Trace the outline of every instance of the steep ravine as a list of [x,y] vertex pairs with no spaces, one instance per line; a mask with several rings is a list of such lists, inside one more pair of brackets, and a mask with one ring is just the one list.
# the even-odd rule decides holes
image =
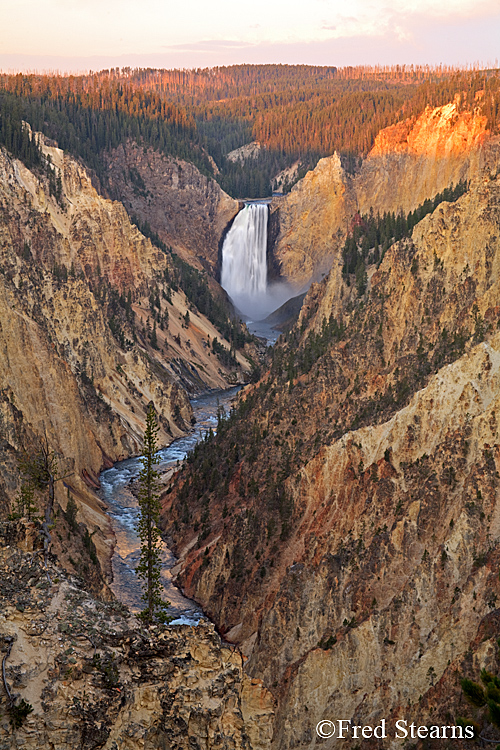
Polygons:
[[176,158],[165,156],[151,149],[145,149],[130,141],[122,145],[107,155],[107,186],[112,196],[122,202],[131,216],[137,216],[183,257],[196,265],[203,264],[210,269],[213,276],[216,272],[219,242],[225,228],[238,212],[240,203],[226,194],[215,181],[201,174],[194,165]]
[[[134,573],[140,556],[141,542],[138,529],[139,507],[137,496],[137,480],[143,467],[141,457],[136,457],[118,463],[100,474],[101,489],[100,494],[106,505],[113,529],[115,541],[112,560],[113,578],[110,586],[117,599],[130,608],[132,612],[139,612],[143,607],[143,581]],[[216,429],[220,410],[229,411],[239,389],[237,387],[224,391],[216,391],[205,394],[191,401],[194,423],[187,434],[159,450],[157,468],[161,476],[160,482],[163,486],[168,483],[172,474],[200,440],[204,439],[208,431]],[[185,599],[182,594],[172,583],[172,570],[176,560],[163,540],[161,546],[163,599],[170,602],[169,615],[177,619],[181,616],[187,625],[199,621],[201,612],[192,601]]]
[[[95,191],[85,170],[60,150],[42,143],[43,151],[61,182],[61,197],[51,195],[46,175],[33,172],[2,150],[0,156],[0,403],[2,451],[2,471],[0,475],[0,506],[5,512],[15,497],[19,479],[17,461],[23,450],[34,451],[43,437],[60,457],[60,474],[71,474],[66,483],[56,482],[56,500],[65,509],[68,487],[78,505],[80,518],[90,528],[103,570],[107,569],[111,540],[107,521],[94,491],[99,471],[114,461],[140,452],[147,403],[152,399],[159,415],[161,444],[167,444],[187,430],[191,420],[190,396],[209,388],[224,387],[244,379],[251,366],[247,358],[237,351],[235,366],[225,366],[208,343],[217,337],[228,351],[230,347],[217,329],[191,305],[180,288],[172,289],[167,281],[172,272],[167,256],[140,233],[121,204],[104,199]],[[54,548],[70,566],[69,551],[65,551],[54,534]]]
[[[4,655],[14,639],[7,665],[7,682],[35,708],[21,728],[12,732],[4,691],[0,702],[0,748],[58,748],[279,750],[317,746],[316,721],[346,716],[364,724],[394,718],[446,724],[469,711],[460,694],[459,676],[477,677],[482,666],[498,672],[500,495],[500,344],[499,143],[491,141],[478,152],[469,190],[456,204],[443,204],[414,229],[412,237],[390,247],[379,268],[369,268],[369,285],[362,297],[344,282],[337,252],[331,272],[309,291],[297,327],[279,345],[261,381],[246,389],[238,410],[191,457],[164,499],[165,525],[177,544],[179,584],[200,602],[226,640],[222,642],[212,625],[145,632],[117,605],[99,600],[48,558],[49,583],[33,524],[23,521],[0,524],[0,649]],[[216,335],[208,322],[191,310],[181,292],[172,293],[172,304],[158,294],[161,314],[169,310],[169,327],[157,330],[159,348],[151,347],[152,312],[148,292],[164,270],[165,258],[128,221],[123,206],[98,197],[81,168],[55,149],[49,151],[63,178],[64,208],[49,195],[46,182],[1,153],[0,346],[3,505],[16,494],[17,454],[46,433],[55,450],[72,461],[71,488],[79,506],[76,527],[68,521],[66,488],[58,487],[59,514],[53,548],[68,569],[77,549],[79,573],[90,563],[83,544],[85,526],[91,530],[102,562],[109,551],[103,511],[90,488],[102,466],[138,450],[145,406],[151,397],[158,405],[164,443],[185,430],[191,416],[185,388],[227,382],[228,375],[205,343]],[[321,200],[303,218],[303,236],[286,240],[316,263],[315,252],[330,251],[338,212],[334,204],[324,210],[335,217],[321,233]],[[137,342],[123,347],[109,327],[102,298],[114,288],[122,300],[119,321],[128,338],[134,334],[129,318],[135,316]],[[316,211],[317,238],[304,249]],[[334,158],[318,170],[340,173]]]
[[[105,508],[96,494],[99,472],[121,458],[140,453],[146,406],[153,399],[159,418],[159,441],[163,446],[190,430],[192,414],[188,396],[244,380],[251,364],[241,351],[235,351],[236,363],[224,364],[210,344],[216,339],[229,351],[230,344],[173,283],[170,260],[132,225],[122,205],[98,196],[83,168],[54,146],[42,145],[63,185],[60,197],[50,194],[47,176],[32,172],[2,151],[0,155],[0,430],[2,457],[0,480],[0,659],[5,658],[6,683],[16,702],[27,700],[34,710],[18,728],[13,727],[6,690],[0,686],[0,748],[93,748],[136,750],[143,748],[266,750],[272,731],[273,700],[260,682],[242,673],[242,656],[221,642],[213,626],[204,620],[195,630],[187,626],[147,632],[113,599],[105,583],[113,538]],[[43,443],[55,452],[61,481],[56,481],[51,553],[46,568],[37,522],[2,520],[15,508],[20,476],[18,461],[24,450],[33,455]],[[35,498],[42,512],[48,499],[42,489]]]
[[227,639],[238,644],[246,656],[245,671],[262,678],[278,703],[272,748],[313,747],[319,744],[314,727],[321,718],[353,717],[360,724],[392,717],[444,725],[469,711],[461,696],[459,676],[477,677],[481,667],[498,672],[499,535],[500,409],[500,216],[499,141],[490,141],[481,152],[478,169],[467,193],[454,204],[443,203],[414,229],[412,237],[392,246],[378,269],[370,268],[368,289],[361,298],[342,279],[340,263],[307,295],[297,328],[277,347],[273,365],[254,388],[247,391],[238,410],[213,442],[195,457],[165,501],[165,521],[178,546],[180,583],[209,613]]

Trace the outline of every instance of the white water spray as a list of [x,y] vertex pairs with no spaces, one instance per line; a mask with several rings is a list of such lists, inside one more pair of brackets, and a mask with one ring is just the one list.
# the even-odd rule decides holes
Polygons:
[[267,237],[268,203],[248,203],[237,215],[224,241],[222,252],[221,285],[229,295],[237,309],[247,318],[254,321],[261,321],[280,306],[293,295],[294,291],[287,283],[279,282],[268,286],[267,277]]

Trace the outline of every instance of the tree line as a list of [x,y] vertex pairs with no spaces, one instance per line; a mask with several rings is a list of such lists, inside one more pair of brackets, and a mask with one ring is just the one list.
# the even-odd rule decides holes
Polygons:
[[190,121],[177,118],[175,110],[164,108],[153,114],[147,105],[143,114],[138,107],[139,100],[131,99],[129,110],[126,106],[106,107],[101,108],[88,105],[80,99],[70,96],[26,95],[0,90],[0,143],[19,158],[25,160],[26,148],[21,144],[18,133],[22,133],[22,122],[28,122],[34,131],[40,131],[50,139],[57,141],[58,146],[83,161],[105,182],[106,178],[105,164],[101,154],[105,151],[111,151],[129,139],[152,148],[162,153],[192,162],[206,175],[213,175],[209,157],[198,142],[195,125]]
[[[167,154],[193,162],[204,174],[213,176],[234,197],[261,197],[270,193],[272,178],[280,171],[299,161],[303,169],[313,168],[319,159],[337,151],[354,170],[359,159],[369,152],[379,131],[392,123],[421,114],[426,106],[436,107],[455,100],[459,111],[479,110],[487,118],[487,128],[496,133],[500,122],[500,78],[497,70],[462,69],[449,67],[409,66],[341,68],[297,65],[245,65],[196,70],[114,69],[81,76],[0,74],[0,144],[19,142],[23,120],[58,142],[60,147],[81,158],[105,180],[102,155],[129,139]],[[258,158],[239,165],[226,158],[229,152],[255,139],[263,146]],[[13,148],[26,153],[26,145]]]

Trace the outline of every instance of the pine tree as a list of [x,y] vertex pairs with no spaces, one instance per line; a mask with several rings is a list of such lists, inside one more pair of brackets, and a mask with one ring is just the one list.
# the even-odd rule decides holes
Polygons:
[[156,322],[156,320],[154,320],[153,328],[151,333],[150,336],[150,340],[151,346],[155,349],[159,349],[157,337]]
[[[457,724],[464,727],[470,725],[474,726],[474,736],[498,746],[500,737],[495,740],[483,738],[482,730],[486,729],[491,732],[491,725],[500,730],[500,676],[489,673],[486,669],[482,669],[480,675],[483,686],[467,678],[460,680],[463,693],[468,702],[473,708],[473,715],[472,719],[457,716]],[[500,649],[500,639],[496,642]]]
[[37,510],[37,506],[34,500],[35,490],[33,483],[25,480],[21,484],[16,502],[16,511],[12,516],[19,517],[25,517],[31,520],[36,512]]
[[[19,463],[20,470],[23,476],[23,485],[30,485],[36,490],[43,491],[48,490],[48,503],[45,509],[44,520],[41,526],[41,533],[44,538],[44,553],[46,567],[51,544],[51,537],[50,530],[54,522],[53,515],[55,496],[55,484],[72,475],[72,472],[61,475],[59,469],[60,457],[51,447],[46,434],[39,440],[35,451],[31,454],[25,451]],[[25,498],[24,503],[29,509],[30,514],[35,508],[31,504],[31,498]],[[51,580],[47,570],[47,577]]]
[[158,428],[153,403],[149,403],[146,421],[146,427],[144,435],[144,453],[141,460],[143,467],[139,475],[139,499],[140,515],[138,525],[138,531],[141,541],[141,547],[140,560],[136,570],[137,574],[143,581],[143,593],[142,598],[145,603],[145,607],[141,614],[143,620],[148,626],[156,621],[169,622],[165,612],[169,603],[162,600],[160,537],[159,522],[160,510],[159,489],[158,482],[159,474],[155,468],[159,461],[157,440]]

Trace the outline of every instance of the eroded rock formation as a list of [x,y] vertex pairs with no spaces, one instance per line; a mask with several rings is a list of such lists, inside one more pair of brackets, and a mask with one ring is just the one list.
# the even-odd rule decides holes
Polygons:
[[[216,440],[217,464],[210,464],[211,445],[194,457],[165,506],[179,521],[169,527],[177,542],[179,579],[186,592],[201,602],[227,639],[238,644],[248,658],[244,669],[262,678],[279,703],[271,748],[313,747],[319,742],[314,730],[319,719],[352,718],[359,724],[394,718],[449,725],[457,714],[467,714],[458,677],[477,676],[481,667],[498,672],[499,525],[500,427],[500,340],[499,141],[490,141],[482,152],[469,192],[453,204],[443,203],[416,227],[411,238],[392,245],[378,269],[371,268],[368,289],[361,298],[343,281],[339,260],[325,280],[310,290],[296,328],[278,348],[271,369],[243,401]],[[189,524],[181,521],[189,497]],[[218,491],[209,483],[216,470]]]
[[146,150],[131,142],[120,146],[108,156],[108,170],[107,179],[111,193],[123,203],[131,215],[139,217],[143,222],[147,222],[163,241],[191,262],[204,261],[214,276],[217,268],[219,242],[225,228],[239,210],[239,203],[227,195],[214,180],[201,174],[194,165],[172,157],[167,157],[151,149]]
[[[3,651],[13,642],[6,679],[35,709],[15,736],[5,713],[0,724],[4,747],[40,747],[41,743],[113,749],[213,747],[282,750],[319,746],[315,728],[320,719],[352,718],[361,725],[399,719],[447,725],[469,712],[458,685],[460,676],[477,677],[481,667],[498,673],[500,482],[500,141],[484,138],[484,122],[450,108],[383,135],[356,179],[346,178],[338,159],[324,160],[281,205],[274,230],[313,271],[331,253],[332,269],[307,295],[298,324],[280,344],[260,382],[247,389],[237,409],[195,451],[164,498],[165,523],[179,553],[178,579],[185,592],[199,601],[227,642],[237,645],[243,656],[223,645],[211,626],[145,634],[118,608],[95,600],[48,561],[49,583],[28,532],[25,541],[7,529],[0,549]],[[166,261],[132,226],[124,231],[119,206],[94,197],[84,173],[53,149],[52,160],[63,172],[64,208],[48,196],[43,181],[3,155],[2,292],[2,402],[5,495],[13,491],[15,458],[21,439],[45,431],[61,453],[73,451],[77,478],[85,467],[90,481],[105,460],[129,451],[142,423],[137,414],[164,378],[164,414],[170,428],[186,402],[173,406],[172,359],[149,346],[143,331],[141,351],[118,347],[106,324],[97,281],[101,276],[123,296],[134,279],[132,309],[147,321],[149,282]],[[429,172],[414,196],[415,203],[465,175],[470,189],[455,204],[443,203],[414,228],[412,236],[390,247],[379,268],[369,268],[367,289],[360,294],[343,280],[339,255],[343,231],[339,224],[361,206],[362,187],[355,187],[371,159],[380,161],[380,211],[405,206],[409,182],[385,204],[384,169]],[[182,335],[187,303],[175,295],[176,336]],[[104,516],[88,502],[84,522],[94,529]],[[206,353],[204,383],[222,376]],[[61,397],[76,416],[51,415]],[[171,333],[159,334],[161,350],[172,346]],[[185,324],[200,330],[208,324],[199,317]]]
[[11,649],[5,667],[7,686],[16,705],[25,700],[33,710],[17,729],[12,726],[9,703],[2,684],[0,703],[0,748],[9,750],[23,746],[26,750],[52,747],[115,750],[137,750],[145,748],[250,750],[267,750],[272,731],[273,699],[259,681],[243,673],[241,655],[231,647],[222,644],[212,625],[205,621],[196,627],[178,626],[145,630],[116,602],[105,603],[90,596],[78,581],[50,563],[51,585],[37,555],[26,542],[30,529],[19,523],[0,526],[0,542],[14,541],[28,549],[0,546],[0,659]]
[[311,279],[317,281],[330,267],[342,246],[354,215],[358,211],[362,214],[391,212],[407,214],[447,187],[472,177],[480,167],[481,145],[487,140],[486,118],[476,113],[459,112],[456,102],[436,109],[427,108],[421,116],[395,124],[379,133],[372,149],[355,176],[346,173],[337,154],[320,160],[316,168],[307,174],[284,198],[276,199],[271,208],[271,226],[275,225],[274,253],[280,264],[281,274],[299,289]]

